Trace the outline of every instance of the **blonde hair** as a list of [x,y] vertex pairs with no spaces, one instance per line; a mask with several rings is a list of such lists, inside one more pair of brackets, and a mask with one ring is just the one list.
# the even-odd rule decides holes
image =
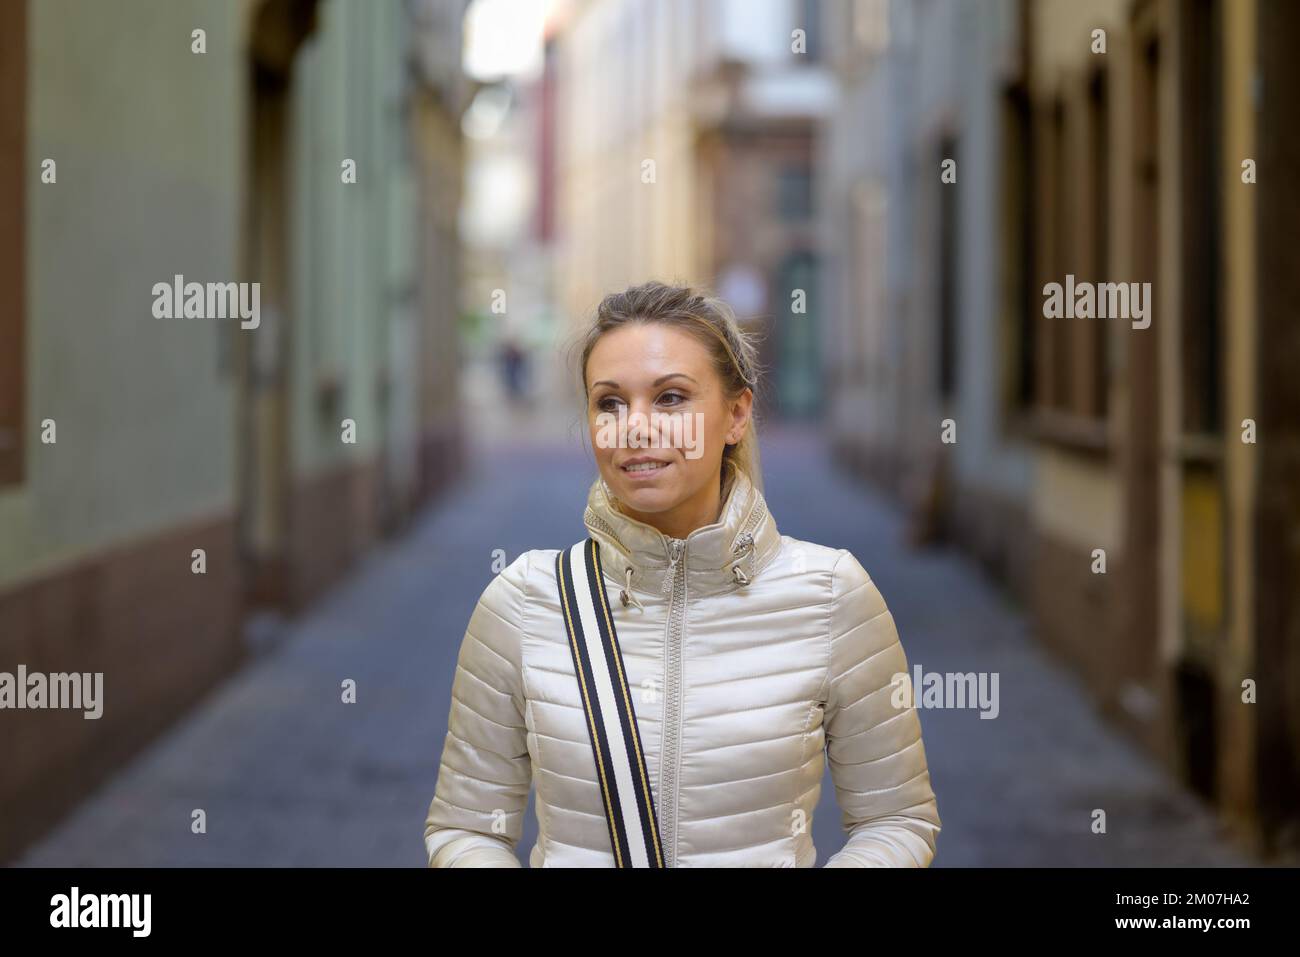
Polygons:
[[[653,280],[605,296],[598,306],[593,320],[574,345],[582,349],[578,372],[584,396],[588,395],[586,372],[589,356],[603,334],[633,323],[659,323],[680,328],[695,337],[708,350],[728,400],[735,400],[748,386],[758,399],[760,372],[757,356],[756,335],[741,327],[732,308],[723,300],[686,285],[672,285]],[[751,407],[750,419],[740,440],[724,448],[721,478],[726,478],[726,464],[729,460],[745,472],[755,486],[762,490],[761,464],[758,445],[755,408]]]

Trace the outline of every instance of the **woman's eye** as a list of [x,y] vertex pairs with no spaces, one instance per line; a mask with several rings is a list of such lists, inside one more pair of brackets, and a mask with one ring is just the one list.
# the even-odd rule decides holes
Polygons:
[[[616,396],[606,396],[596,401],[595,406],[598,412],[615,412],[620,402]],[[686,401],[686,396],[674,391],[663,393],[657,400],[660,404],[672,406],[678,405]]]

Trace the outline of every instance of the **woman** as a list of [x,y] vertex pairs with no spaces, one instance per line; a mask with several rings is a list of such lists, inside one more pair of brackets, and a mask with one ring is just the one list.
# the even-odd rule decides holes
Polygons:
[[530,866],[813,866],[818,856],[809,832],[828,757],[848,841],[824,866],[929,866],[941,825],[896,627],[875,585],[851,552],[782,536],[761,494],[752,406],[757,379],[754,347],[725,302],[652,281],[606,297],[582,343],[580,367],[598,477],[591,486],[584,518],[588,537],[571,548],[530,550],[504,569],[483,591],[461,646],[439,776],[424,830],[429,866],[514,866],[531,782],[536,781],[539,837],[530,854]]

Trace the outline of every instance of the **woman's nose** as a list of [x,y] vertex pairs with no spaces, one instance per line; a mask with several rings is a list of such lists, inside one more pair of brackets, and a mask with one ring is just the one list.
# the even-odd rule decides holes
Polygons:
[[653,439],[653,430],[652,407],[648,400],[640,402],[634,402],[630,404],[626,435],[626,442],[628,447],[637,448],[649,447]]

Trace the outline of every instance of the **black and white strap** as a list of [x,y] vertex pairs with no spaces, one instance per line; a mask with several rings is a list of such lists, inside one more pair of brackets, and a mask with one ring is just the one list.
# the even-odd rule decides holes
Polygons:
[[589,538],[558,553],[556,568],[562,607],[589,732],[617,867],[665,867],[655,808],[630,693],[605,588],[597,540]]

